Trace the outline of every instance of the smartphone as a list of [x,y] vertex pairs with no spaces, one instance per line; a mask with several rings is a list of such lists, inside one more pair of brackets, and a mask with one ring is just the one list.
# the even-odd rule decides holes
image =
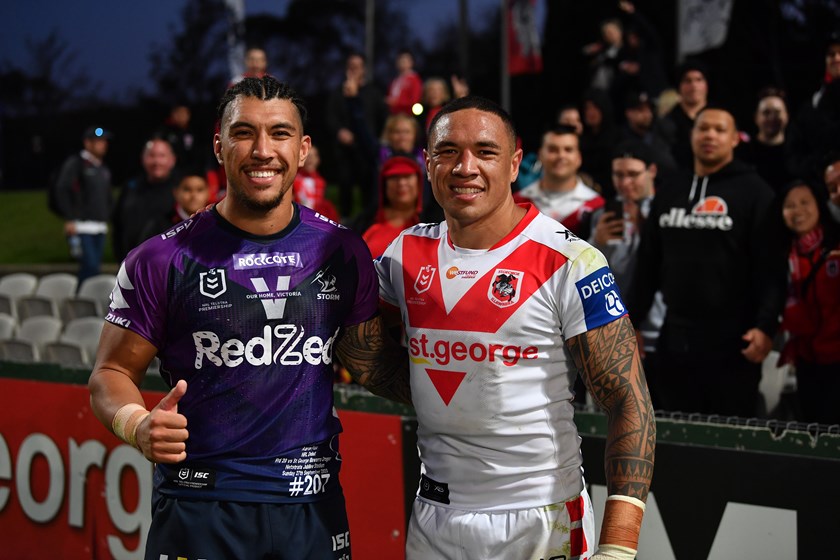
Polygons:
[[616,199],[607,200],[604,208],[605,212],[613,212],[613,219],[623,219],[623,201]]
[[[612,212],[613,215],[611,220],[623,220],[624,216],[623,201],[618,199],[611,199],[606,202],[604,208],[605,212]],[[619,245],[625,243],[625,236],[623,235],[619,238],[612,238],[607,241],[607,245]]]

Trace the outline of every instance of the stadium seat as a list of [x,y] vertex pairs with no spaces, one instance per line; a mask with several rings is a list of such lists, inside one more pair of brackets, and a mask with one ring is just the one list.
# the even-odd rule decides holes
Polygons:
[[0,312],[0,340],[9,340],[13,339],[17,329],[17,322],[11,314]]
[[16,362],[31,363],[37,362],[39,354],[37,348],[33,343],[22,340],[6,340],[0,342],[0,360]]
[[95,300],[89,298],[77,297],[72,297],[64,300],[59,306],[59,315],[64,322],[68,323],[74,319],[85,317],[97,317],[101,316],[99,305]]
[[90,366],[90,361],[84,349],[76,343],[55,341],[45,344],[41,361],[49,363],[59,364],[63,367],[72,368],[85,368]]
[[8,302],[0,305],[0,312],[6,312],[12,315],[17,318],[16,301],[22,297],[26,296],[33,295],[38,282],[37,277],[28,273],[14,273],[0,277],[0,297],[8,298]]
[[0,313],[5,313],[14,317],[16,317],[16,311],[13,299],[7,295],[0,294]]
[[25,296],[16,301],[16,307],[18,322],[23,322],[25,319],[36,316],[58,316],[58,308],[56,302],[50,298],[36,295]]
[[59,341],[75,343],[83,348],[92,361],[96,355],[101,333],[105,320],[99,317],[85,317],[71,320],[66,326],[63,333]]
[[34,295],[49,298],[59,304],[64,300],[75,296],[78,285],[77,277],[67,273],[54,273],[43,276],[39,280]]
[[99,306],[99,310],[98,315],[104,315],[110,305],[110,295],[116,283],[116,276],[108,274],[101,274],[86,279],[82,283],[77,294],[79,298],[87,298],[95,300]]
[[38,281],[37,277],[28,273],[14,273],[0,277],[0,294],[7,295],[14,299],[34,294]]
[[38,351],[39,357],[45,344],[51,342],[58,340],[62,329],[62,321],[56,317],[48,316],[34,316],[25,320],[20,323],[19,330],[16,339],[29,342],[35,345]]

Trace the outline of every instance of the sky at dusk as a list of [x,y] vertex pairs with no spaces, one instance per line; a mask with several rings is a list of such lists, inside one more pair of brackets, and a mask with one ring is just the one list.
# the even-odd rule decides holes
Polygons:
[[[13,0],[0,3],[0,21],[4,21],[4,29],[0,37],[0,61],[7,60],[18,66],[24,66],[28,63],[27,38],[41,40],[56,28],[75,54],[74,69],[85,69],[91,78],[102,83],[107,95],[117,95],[135,87],[143,87],[148,82],[149,68],[149,53],[157,45],[165,45],[172,30],[180,30],[178,18],[186,0],[149,0],[142,2],[128,2],[124,0]],[[407,9],[411,23],[430,32],[438,22],[457,20],[459,3],[455,0],[378,0],[390,2]],[[280,15],[285,13],[290,0],[245,0],[247,14],[269,13]],[[498,9],[501,0],[468,0],[470,20],[484,22],[488,11]],[[420,33],[421,37],[432,33]]]

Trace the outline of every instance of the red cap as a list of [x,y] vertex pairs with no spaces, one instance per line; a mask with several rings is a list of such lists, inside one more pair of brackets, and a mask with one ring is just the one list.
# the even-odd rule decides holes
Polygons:
[[393,156],[384,162],[381,172],[381,177],[385,178],[400,175],[421,175],[422,171],[418,162],[412,158],[401,156]]

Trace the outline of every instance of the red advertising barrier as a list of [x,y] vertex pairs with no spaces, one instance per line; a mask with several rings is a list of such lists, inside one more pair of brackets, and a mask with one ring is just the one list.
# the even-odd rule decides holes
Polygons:
[[[31,559],[58,558],[69,559],[141,559],[149,526],[152,485],[152,466],[139,452],[120,442],[101,425],[91,412],[87,388],[82,385],[0,378],[0,510],[0,558]],[[345,430],[340,443],[343,460],[341,478],[346,494],[354,558],[403,559],[405,520],[404,515],[401,418],[343,410],[340,414]],[[149,406],[158,401],[164,393],[143,392]]]

